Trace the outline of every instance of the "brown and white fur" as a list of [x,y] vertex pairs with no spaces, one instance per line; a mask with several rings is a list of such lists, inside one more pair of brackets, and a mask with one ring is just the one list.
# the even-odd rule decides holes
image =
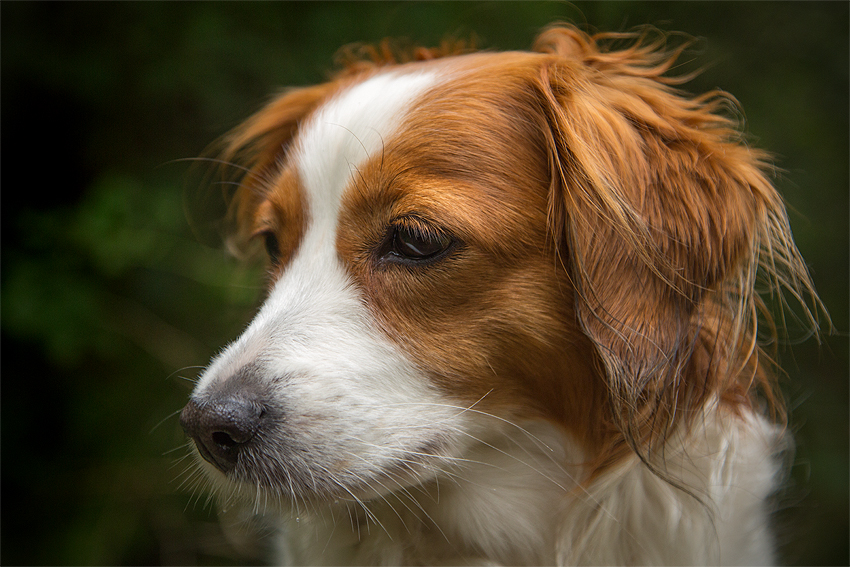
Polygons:
[[569,26],[554,26],[541,34],[532,52],[442,54],[437,50],[415,50],[406,63],[385,52],[353,62],[330,82],[282,94],[230,136],[223,158],[243,168],[233,206],[234,244],[263,241],[270,255],[269,295],[248,329],[204,371],[180,420],[198,450],[198,463],[228,506],[242,500],[258,514],[281,517],[280,562],[310,564],[760,564],[775,561],[768,502],[781,477],[780,454],[787,447],[778,395],[756,336],[761,302],[753,290],[757,271],[771,284],[817,302],[800,255],[792,242],[783,203],[765,174],[765,155],[747,146],[721,111],[730,98],[718,93],[692,98],[678,92],[664,75],[676,57],[642,35],[620,51],[604,47],[617,35],[590,36]]

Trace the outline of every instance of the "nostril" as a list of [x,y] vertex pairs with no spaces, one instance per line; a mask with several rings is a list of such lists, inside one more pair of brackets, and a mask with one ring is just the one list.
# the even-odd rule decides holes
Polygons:
[[230,435],[224,432],[217,431],[212,434],[211,438],[215,444],[225,449],[229,449],[238,445],[240,443],[233,439]]
[[184,430],[193,440],[201,456],[206,460],[224,472],[229,472],[236,466],[240,453],[248,446],[259,429],[264,412],[262,405],[255,400],[236,394],[230,394],[216,397],[200,402],[191,400],[180,413],[180,423]]

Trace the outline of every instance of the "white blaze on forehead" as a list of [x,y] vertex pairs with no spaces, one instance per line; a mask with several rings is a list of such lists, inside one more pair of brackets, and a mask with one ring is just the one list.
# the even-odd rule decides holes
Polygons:
[[[304,187],[308,223],[301,244],[248,329],[218,357],[203,376],[195,393],[200,394],[218,380],[225,380],[249,363],[257,366],[281,404],[294,412],[288,421],[293,433],[329,454],[344,451],[374,460],[376,464],[398,456],[399,446],[424,446],[431,438],[424,433],[457,413],[432,389],[415,364],[379,331],[368,308],[336,252],[335,239],[341,199],[359,166],[382,151],[384,142],[393,137],[412,103],[437,80],[433,74],[380,74],[343,92],[320,109],[301,127],[290,158]],[[323,427],[298,428],[299,415],[323,416]],[[347,434],[357,438],[344,448]]]
[[[293,152],[293,159],[305,189],[307,204],[312,222],[323,224],[336,219],[342,194],[346,186],[357,173],[357,168],[367,160],[383,151],[384,143],[394,134],[413,103],[437,80],[434,73],[391,73],[379,74],[343,92],[324,106],[302,127]],[[326,225],[322,228],[335,232],[335,227]]]
[[325,360],[329,356],[311,350],[324,348],[329,341],[320,339],[340,332],[351,325],[364,316],[362,304],[350,285],[347,275],[336,254],[335,245],[336,226],[342,194],[361,164],[383,150],[384,142],[393,136],[414,101],[437,81],[434,73],[395,73],[377,75],[342,92],[325,104],[299,129],[290,158],[301,180],[308,214],[305,235],[297,252],[248,330],[223,353],[206,372],[199,384],[198,393],[214,380],[226,378],[256,359],[291,362],[303,355]]
[[259,342],[267,343],[262,352],[276,375],[324,376],[326,385],[334,382],[330,377],[340,377],[336,385],[345,391],[354,381],[410,375],[409,363],[376,330],[371,318],[336,251],[335,238],[342,196],[361,164],[383,150],[384,141],[392,137],[413,101],[436,80],[432,74],[403,74],[391,73],[376,76],[345,91],[324,105],[302,126],[296,139],[292,159],[305,191],[307,224],[302,243],[246,335],[257,329]]

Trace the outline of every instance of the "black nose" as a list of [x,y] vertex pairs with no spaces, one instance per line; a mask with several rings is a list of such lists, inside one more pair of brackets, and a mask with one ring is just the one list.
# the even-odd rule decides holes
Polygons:
[[240,453],[247,448],[258,431],[265,412],[263,406],[254,397],[227,392],[201,401],[192,400],[185,406],[180,415],[180,423],[184,430],[194,441],[199,452],[204,459],[226,473],[234,469],[237,463]]

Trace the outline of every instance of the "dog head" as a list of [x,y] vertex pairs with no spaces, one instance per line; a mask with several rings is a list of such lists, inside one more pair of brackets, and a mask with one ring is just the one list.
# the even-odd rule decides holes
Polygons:
[[756,384],[770,401],[775,397],[755,343],[758,300],[752,289],[758,266],[802,296],[811,289],[805,268],[791,240],[782,202],[764,174],[764,156],[746,145],[719,111],[728,99],[718,94],[692,99],[676,91],[663,75],[674,59],[646,40],[620,51],[603,50],[604,39],[559,26],[542,33],[533,52],[473,53],[441,57],[434,51],[418,51],[412,61],[359,61],[328,83],[282,94],[230,136],[224,159],[241,163],[240,185],[231,210],[237,245],[261,241],[269,254],[269,295],[246,332],[212,361],[180,418],[212,475],[236,491],[259,491],[286,499],[369,498],[437,478],[474,446],[527,419],[554,423],[576,441],[589,478],[632,450],[644,455],[674,428],[689,425],[706,405],[751,406]]

